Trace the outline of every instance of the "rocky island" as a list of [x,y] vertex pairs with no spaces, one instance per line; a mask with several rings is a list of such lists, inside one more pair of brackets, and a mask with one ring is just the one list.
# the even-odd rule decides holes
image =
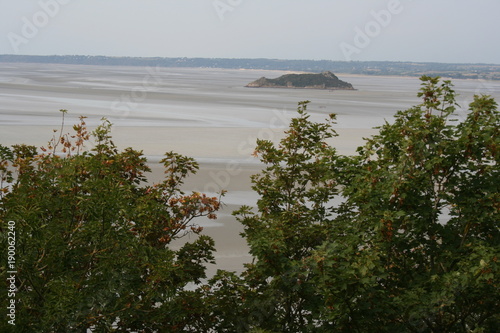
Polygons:
[[342,90],[354,90],[353,86],[349,83],[341,80],[330,71],[325,71],[321,73],[289,74],[284,75],[274,79],[270,79],[263,77],[246,85],[246,87],[253,87],[258,88],[262,87],[271,88],[288,88],[319,89]]

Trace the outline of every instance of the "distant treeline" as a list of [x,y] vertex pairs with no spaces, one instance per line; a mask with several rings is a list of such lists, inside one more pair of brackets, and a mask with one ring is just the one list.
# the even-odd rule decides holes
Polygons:
[[0,55],[0,62],[35,63],[49,63],[91,65],[126,66],[150,66],[173,67],[213,68],[236,69],[253,69],[316,72],[330,71],[337,73],[372,75],[390,75],[419,76],[423,75],[448,77],[452,78],[500,80],[500,65],[494,64],[443,63],[417,62],[369,61],[341,61],[319,60],[292,60],[270,59],[263,58],[255,59],[201,58],[129,57],[87,56],[77,55],[55,56],[9,55]]

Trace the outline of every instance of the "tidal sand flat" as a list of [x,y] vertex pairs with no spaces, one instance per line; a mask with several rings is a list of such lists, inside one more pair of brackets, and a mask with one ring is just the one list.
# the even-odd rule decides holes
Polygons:
[[[394,113],[420,103],[416,95],[420,85],[418,78],[361,76],[336,74],[339,78],[352,84],[356,90],[267,89],[243,87],[248,83],[262,77],[276,77],[289,73],[281,71],[143,67],[84,66],[51,64],[18,64],[0,63],[0,144],[7,145],[23,143],[44,146],[61,124],[60,108],[69,110],[65,120],[68,132],[81,114],[88,117],[87,122],[93,129],[103,116],[113,123],[112,138],[119,148],[131,147],[143,151],[150,161],[152,168],[151,181],[161,181],[164,172],[158,162],[166,151],[174,151],[197,159],[201,166],[200,171],[186,182],[185,191],[195,190],[213,194],[224,189],[229,191],[223,200],[226,204],[216,221],[200,220],[199,224],[205,227],[204,232],[215,239],[217,265],[209,267],[209,275],[219,268],[241,272],[243,263],[251,260],[245,241],[239,235],[243,228],[230,213],[244,204],[254,205],[258,196],[251,190],[250,175],[257,173],[264,167],[252,155],[257,137],[277,142],[282,138],[291,118],[295,116],[298,101],[310,100],[309,111],[313,120],[322,121],[330,113],[336,113],[338,137],[331,142],[341,154],[354,154],[356,148],[363,143],[363,138],[377,133],[373,128],[391,120]],[[500,81],[453,80],[462,106],[466,106],[475,94],[488,94],[500,100]],[[465,117],[465,112],[458,112],[457,117]]]

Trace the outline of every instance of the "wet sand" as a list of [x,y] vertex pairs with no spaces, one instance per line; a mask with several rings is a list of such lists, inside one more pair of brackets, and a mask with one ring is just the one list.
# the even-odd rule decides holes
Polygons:
[[[354,154],[356,148],[363,143],[363,138],[377,133],[372,128],[390,120],[395,112],[420,103],[416,96],[420,83],[417,78],[375,77],[338,74],[339,78],[352,83],[357,91],[338,91],[295,89],[267,89],[245,88],[246,84],[262,76],[273,78],[286,73],[281,71],[124,67],[87,66],[44,64],[0,64],[0,143],[7,146],[22,143],[44,146],[52,136],[52,130],[61,127],[61,109],[69,109],[66,121],[68,131],[81,114],[87,116],[87,122],[92,129],[103,116],[113,123],[113,139],[119,148],[132,147],[142,151],[148,157],[153,171],[149,177],[151,182],[161,181],[164,172],[158,162],[166,151],[174,151],[197,159],[201,167],[198,173],[186,181],[185,190],[192,190],[214,194],[223,189],[229,191],[224,199],[225,205],[216,221],[201,220],[197,222],[205,228],[204,233],[213,237],[216,243],[216,266],[210,265],[207,274],[212,275],[217,268],[241,272],[244,263],[251,260],[245,240],[239,234],[243,228],[230,213],[244,204],[253,206],[258,198],[251,188],[250,175],[257,173],[263,166],[251,156],[257,138],[278,142],[283,136],[290,119],[296,115],[297,101],[312,100],[309,109],[312,120],[321,121],[330,113],[338,113],[338,137],[331,141],[341,154]],[[459,103],[466,106],[475,93],[489,94],[500,100],[500,82],[455,80],[456,89],[461,95]],[[187,236],[183,241],[189,241],[193,236]]]

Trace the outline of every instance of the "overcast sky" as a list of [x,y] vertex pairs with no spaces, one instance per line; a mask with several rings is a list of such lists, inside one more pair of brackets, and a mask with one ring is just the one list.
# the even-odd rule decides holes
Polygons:
[[254,58],[349,60],[374,60],[444,62],[500,63],[500,0],[254,0],[0,0],[0,54],[55,55],[95,55],[118,56]]

